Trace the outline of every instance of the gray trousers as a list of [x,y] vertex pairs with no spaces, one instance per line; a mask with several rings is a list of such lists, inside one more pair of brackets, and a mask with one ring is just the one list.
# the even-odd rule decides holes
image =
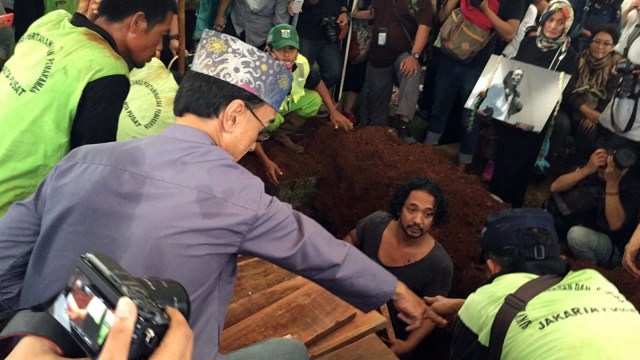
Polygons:
[[396,59],[393,65],[381,68],[375,67],[368,61],[364,84],[359,100],[359,116],[365,125],[388,126],[389,104],[394,83],[399,83],[399,103],[396,111],[396,115],[403,115],[413,120],[416,109],[417,102],[419,94],[420,76],[420,70],[415,75],[408,77],[403,76],[399,71],[400,65],[405,58],[411,56],[406,51]]

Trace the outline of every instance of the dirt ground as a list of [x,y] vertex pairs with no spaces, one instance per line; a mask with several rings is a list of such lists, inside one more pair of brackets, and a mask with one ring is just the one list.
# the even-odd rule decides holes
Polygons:
[[[477,175],[464,174],[459,172],[446,153],[437,148],[424,144],[404,145],[393,129],[378,127],[368,127],[352,132],[336,131],[326,125],[310,129],[296,141],[307,149],[303,154],[296,154],[271,141],[264,143],[267,153],[281,168],[284,174],[280,187],[266,186],[268,191],[287,201],[292,193],[297,193],[294,206],[319,222],[337,237],[342,238],[355,226],[358,220],[379,209],[387,209],[390,196],[395,187],[411,177],[420,175],[432,178],[443,188],[449,205],[449,217],[441,227],[433,230],[433,234],[448,252],[454,262],[454,276],[450,297],[464,297],[485,282],[484,268],[478,264],[480,251],[478,239],[485,218],[488,214],[509,207],[491,197]],[[614,270],[601,270],[636,307],[640,307],[640,284],[622,269]],[[240,162],[250,170],[264,179],[264,173],[253,155],[249,154]],[[544,196],[547,186],[538,184],[530,188],[529,203],[534,203]],[[299,201],[300,193],[310,195],[305,201]],[[574,268],[584,268],[587,264],[575,264]],[[312,190],[317,186],[317,194]]]

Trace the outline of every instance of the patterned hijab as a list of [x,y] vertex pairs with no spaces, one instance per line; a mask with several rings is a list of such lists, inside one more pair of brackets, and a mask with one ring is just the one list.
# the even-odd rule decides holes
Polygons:
[[[546,10],[541,15],[537,32],[537,36],[536,43],[539,48],[545,50],[555,49],[568,43],[567,35],[574,19],[573,9],[568,0],[552,0]],[[560,37],[553,39],[547,38],[543,33],[543,29],[545,22],[558,11],[561,11],[566,20],[565,25],[565,29]]]

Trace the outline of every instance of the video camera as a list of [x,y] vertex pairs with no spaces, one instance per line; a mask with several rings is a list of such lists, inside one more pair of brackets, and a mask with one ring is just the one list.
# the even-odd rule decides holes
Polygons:
[[97,357],[108,334],[112,323],[115,318],[113,311],[120,297],[127,296],[138,306],[138,317],[131,343],[129,359],[148,358],[160,342],[168,329],[169,319],[164,310],[166,306],[176,307],[188,320],[190,312],[190,302],[186,290],[177,281],[154,278],[134,278],[114,260],[104,254],[88,253],[81,256],[65,290],[60,293],[53,304],[47,311],[64,326],[79,346],[92,358]]
[[332,17],[322,17],[322,25],[324,29],[327,39],[331,42],[337,42],[338,40],[340,30],[337,21],[336,17],[330,16]]

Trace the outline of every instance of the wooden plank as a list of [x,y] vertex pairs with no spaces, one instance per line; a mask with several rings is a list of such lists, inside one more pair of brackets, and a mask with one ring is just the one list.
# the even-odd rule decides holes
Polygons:
[[311,283],[260,311],[223,331],[219,350],[223,354],[262,340],[275,337],[282,337],[289,334],[303,343],[318,341],[331,329],[353,315],[356,311],[353,307],[329,293],[318,285]]
[[236,285],[234,289],[234,293],[231,301],[232,303],[247,296],[257,293],[263,290],[274,286],[297,276],[297,275],[290,272],[264,260],[255,258],[238,262],[237,271]]
[[319,360],[389,360],[398,360],[398,357],[374,334],[370,334],[363,338],[338,350],[317,358]]
[[224,327],[225,329],[234,325],[248,317],[264,309],[270,305],[280,300],[310,283],[310,281],[302,277],[298,276],[284,282],[263,290],[238,299],[231,302],[226,315]]
[[372,311],[366,314],[362,313],[361,311],[357,311],[356,317],[353,321],[338,329],[328,336],[309,347],[309,352],[312,359],[329,353],[354,342],[385,328],[386,320],[381,314],[376,311]]
[[385,303],[380,309],[382,314],[385,318],[387,320],[386,329],[385,327],[386,333],[386,338],[390,341],[396,341],[395,332],[392,325],[389,310],[387,304]]

